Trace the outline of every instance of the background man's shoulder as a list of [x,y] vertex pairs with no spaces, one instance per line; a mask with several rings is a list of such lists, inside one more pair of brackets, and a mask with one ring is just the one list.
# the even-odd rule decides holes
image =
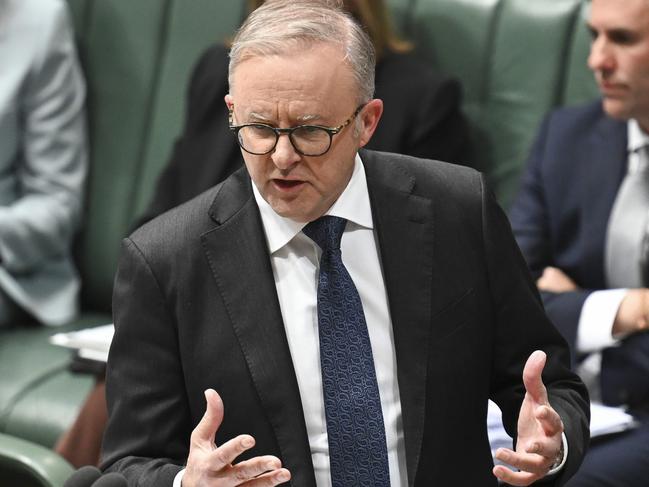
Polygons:
[[586,104],[563,107],[553,110],[547,117],[545,124],[556,131],[578,131],[587,133],[599,129],[603,126],[605,128],[609,126],[613,127],[625,123],[622,121],[613,119],[604,112],[601,100],[599,99]]

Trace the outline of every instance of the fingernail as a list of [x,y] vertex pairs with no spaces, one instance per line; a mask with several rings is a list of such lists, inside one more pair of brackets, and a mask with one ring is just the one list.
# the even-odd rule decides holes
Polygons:
[[276,477],[278,481],[284,482],[288,481],[290,477],[287,471],[282,471],[278,473]]
[[241,443],[244,448],[249,448],[253,446],[254,442],[252,438],[250,437],[246,437],[242,439]]

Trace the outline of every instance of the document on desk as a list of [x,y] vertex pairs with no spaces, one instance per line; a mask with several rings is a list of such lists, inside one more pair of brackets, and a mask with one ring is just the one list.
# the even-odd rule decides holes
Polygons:
[[114,328],[113,324],[104,325],[65,333],[58,333],[50,337],[50,343],[75,350],[81,358],[103,362],[107,361],[110,346],[114,332]]
[[[591,409],[590,432],[592,438],[609,434],[618,433],[636,427],[637,423],[635,419],[622,408],[618,407],[611,407],[596,403],[591,403]],[[492,455],[499,447],[512,448],[512,439],[507,433],[502,425],[501,412],[497,405],[489,400],[487,421],[488,433]]]

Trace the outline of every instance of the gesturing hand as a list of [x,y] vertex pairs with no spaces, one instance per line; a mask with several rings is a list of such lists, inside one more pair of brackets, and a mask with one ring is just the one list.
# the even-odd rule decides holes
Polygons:
[[546,361],[545,352],[535,351],[529,357],[523,370],[523,379],[526,390],[526,394],[520,410],[518,422],[518,435],[516,452],[509,449],[501,448],[496,453],[496,458],[520,470],[516,473],[503,466],[495,466],[493,470],[494,475],[506,483],[517,486],[526,486],[545,476],[559,457],[562,443],[563,424],[558,414],[549,404],[546,389],[542,381],[541,375]]
[[253,437],[249,435],[241,435],[228,441],[218,448],[214,442],[214,435],[222,423],[224,411],[223,403],[219,395],[213,389],[205,391],[206,404],[206,411],[203,417],[191,434],[190,450],[186,468],[182,481],[182,487],[225,487],[234,486],[257,487],[273,486],[286,482],[291,478],[288,470],[281,467],[281,462],[276,456],[259,456],[233,465],[236,458],[245,451],[253,447],[255,442]]

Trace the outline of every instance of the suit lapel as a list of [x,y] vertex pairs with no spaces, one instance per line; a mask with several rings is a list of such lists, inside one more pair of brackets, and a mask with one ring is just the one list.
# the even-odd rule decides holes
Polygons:
[[431,217],[431,201],[412,194],[415,179],[399,170],[386,170],[391,164],[390,160],[380,154],[363,151],[361,155],[365,165],[375,227],[378,236],[381,258],[394,333],[398,377],[404,432],[409,485],[413,485],[416,477],[424,430],[426,391],[426,375],[428,359],[431,309],[431,296],[433,257],[433,225]]
[[299,391],[280,311],[266,242],[258,209],[253,197],[247,173],[242,169],[224,183],[213,203],[210,214],[219,226],[203,235],[203,245],[220,294],[226,306],[234,331],[247,362],[251,378],[274,431],[284,464],[292,472],[292,485],[316,487],[310,451]]

